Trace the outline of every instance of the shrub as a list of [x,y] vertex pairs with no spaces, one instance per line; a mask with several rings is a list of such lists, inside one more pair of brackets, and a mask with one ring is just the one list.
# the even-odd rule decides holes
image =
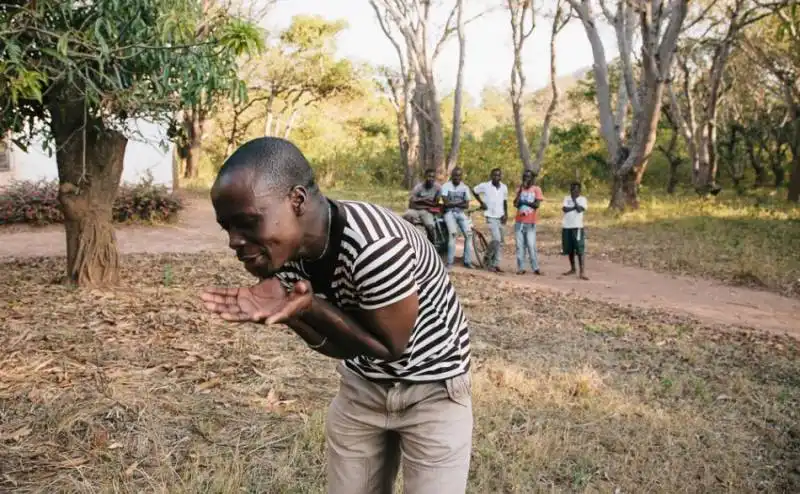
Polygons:
[[[35,225],[44,225],[63,222],[64,218],[58,198],[58,181],[15,181],[0,191],[0,225],[25,223]],[[136,185],[121,184],[112,209],[113,222],[141,221],[152,222],[163,222],[173,220],[179,211],[183,209],[183,203],[178,196],[170,192],[165,186],[154,184],[149,176]]]

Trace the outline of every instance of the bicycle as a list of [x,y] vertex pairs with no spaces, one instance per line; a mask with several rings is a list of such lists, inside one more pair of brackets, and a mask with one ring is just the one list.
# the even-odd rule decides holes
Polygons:
[[483,233],[479,230],[477,230],[471,216],[475,212],[483,212],[484,210],[479,207],[467,209],[465,212],[470,219],[470,227],[472,234],[472,250],[474,257],[474,263],[478,268],[483,269],[488,268],[490,264],[490,257],[491,255],[488,243]]

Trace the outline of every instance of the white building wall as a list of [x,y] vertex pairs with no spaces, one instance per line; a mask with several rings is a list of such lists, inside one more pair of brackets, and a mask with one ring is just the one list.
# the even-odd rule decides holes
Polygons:
[[[173,181],[173,155],[174,145],[166,139],[166,129],[159,125],[142,120],[129,123],[131,129],[137,131],[130,136],[125,155],[122,182],[134,184],[140,182],[150,171],[154,183],[166,186],[171,189]],[[26,152],[14,145],[10,145],[10,154],[11,170],[6,172],[0,171],[0,187],[14,180],[32,181],[43,180],[54,180],[58,178],[58,173],[55,155],[49,156],[39,141],[31,143]],[[167,143],[168,147],[164,149],[161,143]]]

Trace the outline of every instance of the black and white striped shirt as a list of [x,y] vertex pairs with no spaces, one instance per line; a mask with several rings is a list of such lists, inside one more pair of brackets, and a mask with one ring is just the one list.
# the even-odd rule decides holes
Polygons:
[[302,261],[287,264],[277,276],[287,287],[303,278],[317,286],[314,293],[343,310],[373,310],[393,304],[416,292],[419,299],[419,312],[405,352],[399,360],[390,362],[362,356],[344,361],[347,367],[367,379],[418,382],[440,381],[463,373],[469,369],[470,348],[467,321],[443,263],[431,243],[413,226],[389,210],[379,206],[357,201],[331,201],[332,206],[342,219],[331,233],[329,249],[335,266],[328,266],[332,273],[330,280],[314,279],[312,265]]

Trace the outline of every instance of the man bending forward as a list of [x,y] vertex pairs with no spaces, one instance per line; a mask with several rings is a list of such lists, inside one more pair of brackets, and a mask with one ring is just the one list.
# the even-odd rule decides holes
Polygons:
[[446,270],[432,245],[413,226],[385,208],[362,202],[329,200],[319,191],[309,164],[299,150],[286,140],[264,137],[245,143],[224,163],[211,192],[217,220],[229,235],[229,244],[249,272],[263,280],[252,287],[209,289],[202,295],[208,309],[230,321],[288,325],[314,350],[342,361],[337,368],[341,376],[339,392],[329,407],[326,423],[328,493],[336,494],[391,493],[402,455],[405,490],[412,494],[464,494],[469,466],[473,423],[469,371],[469,337],[466,319]]

